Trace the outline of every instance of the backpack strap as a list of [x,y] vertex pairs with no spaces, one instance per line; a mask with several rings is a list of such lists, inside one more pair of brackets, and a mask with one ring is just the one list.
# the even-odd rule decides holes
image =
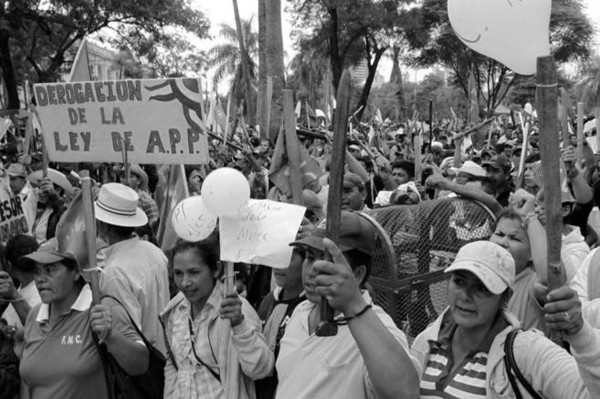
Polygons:
[[504,362],[509,380],[517,399],[522,399],[523,397],[516,382],[515,375],[519,382],[534,399],[543,399],[534,389],[522,374],[515,360],[513,346],[516,335],[523,330],[519,329],[511,330],[506,338],[504,350],[505,350]]

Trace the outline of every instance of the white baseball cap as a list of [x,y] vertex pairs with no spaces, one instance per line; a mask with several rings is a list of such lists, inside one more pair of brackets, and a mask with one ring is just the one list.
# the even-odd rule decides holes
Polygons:
[[512,256],[507,250],[495,243],[488,241],[476,241],[464,245],[458,252],[451,266],[444,271],[447,273],[462,270],[468,271],[474,274],[486,287],[493,294],[498,295],[504,292],[508,288],[513,288],[515,277],[515,264]]

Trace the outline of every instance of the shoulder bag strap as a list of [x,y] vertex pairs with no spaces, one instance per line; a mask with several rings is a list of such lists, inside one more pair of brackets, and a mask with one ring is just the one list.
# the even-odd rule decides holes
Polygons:
[[178,366],[171,348],[166,332],[166,328],[164,323],[161,317],[159,317],[159,321],[162,327],[163,334],[167,353],[168,356],[175,369],[178,371]]
[[133,327],[138,334],[142,339],[142,340],[148,349],[151,344],[144,335],[133,319],[125,306],[115,297],[111,295],[105,295],[100,299],[108,298],[112,299],[116,302],[123,308],[129,319]]
[[[112,372],[112,367],[110,363],[108,350],[104,344],[100,343],[99,339],[96,333],[92,330],[90,322],[90,327],[91,333],[93,340],[96,345],[98,352],[103,368],[106,383],[109,396],[109,399],[116,399],[115,390],[114,378],[111,378],[110,376]],[[89,317],[89,311],[88,314]]]
[[513,348],[515,337],[522,330],[517,329],[511,331],[507,336],[505,344],[505,355],[504,360],[509,380],[518,399],[522,399],[522,396],[517,385],[514,377],[516,377],[520,383],[534,399],[543,399],[534,389],[522,374],[515,360]]

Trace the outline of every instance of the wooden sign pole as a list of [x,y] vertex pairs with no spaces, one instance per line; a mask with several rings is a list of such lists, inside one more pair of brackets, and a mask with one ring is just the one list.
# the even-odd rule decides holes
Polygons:
[[548,287],[550,291],[561,286],[564,282],[561,257],[562,221],[560,172],[559,129],[559,124],[557,111],[558,101],[558,92],[556,67],[552,55],[537,58],[536,97],[540,131],[541,136],[540,143],[541,160],[543,172],[544,201],[546,218],[548,277]]
[[[337,96],[337,105],[334,118],[334,128],[333,147],[331,155],[332,162],[329,183],[329,190],[327,208],[327,220],[326,227],[327,235],[331,240],[337,244],[339,243],[339,229],[341,221],[341,209],[345,160],[346,142],[346,131],[348,123],[351,89],[351,78],[349,70],[345,69],[343,73],[339,84]],[[320,321],[315,331],[316,335],[322,337],[329,336],[333,336],[337,334],[337,325],[328,321],[333,320],[334,314],[334,309],[330,306],[325,297],[322,297],[320,305]]]

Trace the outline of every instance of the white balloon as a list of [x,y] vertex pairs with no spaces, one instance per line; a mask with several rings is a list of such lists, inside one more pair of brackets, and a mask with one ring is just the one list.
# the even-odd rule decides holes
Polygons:
[[187,241],[193,242],[202,240],[206,238],[215,230],[217,223],[217,217],[207,209],[201,196],[192,196],[181,201],[175,208],[172,215],[172,224],[177,236]]
[[232,168],[219,168],[210,173],[202,184],[201,193],[204,203],[209,210],[218,217],[225,216],[232,216],[238,213],[239,208],[247,202],[250,197],[250,186],[245,176],[237,170]]
[[448,14],[453,30],[462,42],[470,48],[484,55],[499,61],[518,74],[529,75],[536,73],[536,57],[550,55],[549,31],[551,4],[550,0],[448,0]]

